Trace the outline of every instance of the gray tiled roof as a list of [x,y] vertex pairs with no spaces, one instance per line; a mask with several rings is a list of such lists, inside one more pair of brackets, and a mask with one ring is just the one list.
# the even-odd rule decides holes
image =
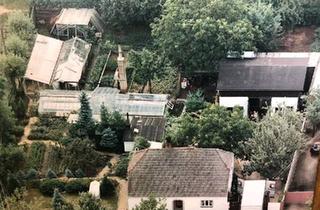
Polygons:
[[158,197],[226,197],[228,193],[230,173],[233,169],[234,153],[224,151],[219,149],[205,148],[190,148],[167,148],[159,150],[144,150],[134,154],[130,162],[128,170],[129,171],[128,192],[129,196],[134,197],[146,197],[152,194]]

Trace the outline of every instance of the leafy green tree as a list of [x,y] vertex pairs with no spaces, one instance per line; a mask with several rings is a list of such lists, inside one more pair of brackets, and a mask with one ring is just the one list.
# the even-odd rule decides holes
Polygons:
[[35,27],[31,19],[27,16],[21,11],[17,11],[9,13],[7,22],[9,34],[15,34],[19,37],[24,40],[31,40],[33,36],[35,31]]
[[307,118],[311,123],[312,124],[314,133],[319,128],[320,124],[320,89],[316,89],[311,92],[311,95],[308,96],[307,101],[306,116]]
[[281,15],[282,25],[287,28],[291,28],[298,24],[302,22],[303,9],[302,4],[303,1],[297,0],[263,0],[263,2],[269,3],[273,5],[277,12]]
[[240,157],[244,156],[243,148],[241,147],[242,143],[248,140],[252,136],[253,126],[249,120],[243,116],[243,113],[239,108],[229,112],[225,107],[216,106],[215,104],[203,109],[199,115],[184,114],[184,115],[176,119],[167,130],[167,135],[166,139],[175,146],[181,146],[196,145],[202,148],[220,148],[229,151],[231,151]]
[[91,194],[87,193],[81,193],[80,196],[79,202],[80,210],[105,210],[107,209],[103,207],[101,203],[101,200],[99,199],[94,198]]
[[162,2],[165,1],[157,0],[147,0],[143,1],[127,0],[106,0],[101,1],[100,8],[101,8],[102,16],[107,24],[113,27],[118,28],[124,28],[130,25],[147,25],[152,22],[154,18],[159,16],[161,11]]
[[291,163],[294,152],[302,147],[304,140],[303,134],[300,131],[302,123],[302,114],[287,108],[283,108],[275,113],[270,110],[262,120],[258,122],[254,130],[252,138],[245,144],[245,148],[250,160],[249,164],[245,166],[245,170],[249,173],[256,171],[260,173],[263,176],[267,178],[273,179],[277,177],[283,178],[285,171]]
[[118,149],[119,143],[115,132],[110,128],[106,128],[102,133],[102,135],[100,143],[99,143],[101,148],[111,151],[114,151]]
[[155,40],[156,45],[173,61],[173,64],[179,66],[180,70],[188,72],[201,71],[212,71],[220,59],[224,58],[229,51],[235,51],[241,53],[246,50],[254,50],[256,41],[260,39],[261,33],[247,18],[248,6],[244,1],[240,0],[205,0],[201,1],[193,0],[188,1],[182,0],[166,0],[161,18],[156,19],[155,23],[151,24],[152,28],[152,34]]
[[150,147],[150,142],[149,144],[148,140],[141,136],[137,136],[136,138],[135,136],[135,141],[134,148],[140,150],[145,149]]
[[134,68],[134,80],[137,84],[142,85],[141,93],[142,92],[143,92],[146,86],[149,85],[149,91],[152,92],[151,82],[156,76],[157,75],[161,74],[160,70],[161,70],[160,66],[161,62],[160,59],[156,53],[144,48],[142,51],[137,51],[131,50],[129,53],[129,65],[133,70]]
[[161,199],[157,199],[152,195],[146,199],[142,199],[139,205],[136,206],[132,209],[135,210],[166,210],[166,204]]
[[23,168],[26,162],[24,154],[21,148],[11,145],[3,146],[5,145],[0,144],[0,184],[1,182],[0,188],[1,192],[7,192],[8,188],[7,189],[9,179],[9,175],[16,174],[19,170]]
[[205,100],[204,99],[203,91],[199,90],[197,90],[197,91],[193,93],[189,93],[187,96],[185,105],[186,107],[186,112],[195,112],[204,108],[205,108],[206,104]]
[[102,197],[110,197],[115,195],[116,193],[115,185],[113,181],[106,176],[105,175],[101,181],[100,189],[100,193]]
[[209,148],[213,148],[215,147],[234,152],[238,156],[243,156],[243,151],[240,145],[244,142],[248,140],[252,135],[253,127],[251,123],[247,118],[243,116],[243,111],[236,108],[232,112],[223,107],[212,105],[210,108],[204,109],[198,121],[199,126],[198,137],[198,143],[199,147]]
[[65,198],[61,195],[58,189],[55,189],[53,194],[52,203],[53,210],[72,210],[74,209],[72,205],[73,204],[71,204],[67,202],[66,202]]
[[270,4],[259,1],[254,1],[250,3],[248,14],[248,18],[254,26],[257,26],[262,33],[261,39],[259,39],[256,46],[261,51],[271,51],[276,49],[279,45],[280,40],[281,36],[283,30],[281,24],[281,16],[275,8]]
[[10,107],[8,105],[8,101],[5,92],[5,87],[6,83],[4,79],[0,76],[0,143],[5,145],[10,143],[14,143],[15,142],[15,138],[13,135],[14,128],[15,126],[15,120],[12,112]]
[[7,51],[17,56],[24,57],[24,58],[28,56],[29,50],[27,41],[21,39],[18,35],[14,34],[12,34],[6,39],[6,43],[5,43]]
[[26,190],[24,189],[16,189],[14,193],[12,195],[8,196],[4,196],[0,195],[0,201],[1,199],[0,205],[0,209],[3,210],[30,210],[34,209],[34,206],[26,201]]
[[196,143],[197,141],[197,132],[199,128],[199,126],[196,122],[197,120],[193,118],[190,114],[185,114],[175,119],[169,124],[171,125],[167,128],[166,135],[166,139],[167,141],[175,146],[179,146],[183,147],[184,146],[188,146]]
[[95,123],[92,117],[92,112],[87,94],[84,92],[82,92],[80,96],[80,100],[81,108],[80,106],[79,116],[78,120],[74,126],[75,131],[71,132],[76,134],[72,134],[77,136],[85,139],[87,137],[92,138],[94,137],[95,129]]

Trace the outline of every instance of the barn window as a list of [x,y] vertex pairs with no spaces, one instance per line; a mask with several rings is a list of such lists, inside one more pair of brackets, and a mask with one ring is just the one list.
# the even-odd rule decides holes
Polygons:
[[201,208],[213,208],[213,200],[201,200]]
[[174,207],[173,210],[183,210],[183,201],[181,200],[174,200],[173,203]]

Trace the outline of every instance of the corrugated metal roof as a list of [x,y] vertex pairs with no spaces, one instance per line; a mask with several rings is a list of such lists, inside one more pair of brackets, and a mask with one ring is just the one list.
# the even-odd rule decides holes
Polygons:
[[56,66],[57,61],[63,44],[63,41],[46,36],[38,34],[35,42],[29,62],[27,68],[25,75],[26,78],[46,84],[50,84],[51,78]]
[[298,55],[287,53],[267,54],[261,53],[257,58],[251,59],[226,59],[220,63],[217,89],[221,91],[303,91],[307,72],[307,68],[309,65],[309,54]]
[[91,21],[92,26],[93,24],[99,31],[103,32],[103,25],[101,19],[99,15],[95,9],[79,8],[63,8],[56,22],[55,21],[55,25],[79,25],[88,26]]

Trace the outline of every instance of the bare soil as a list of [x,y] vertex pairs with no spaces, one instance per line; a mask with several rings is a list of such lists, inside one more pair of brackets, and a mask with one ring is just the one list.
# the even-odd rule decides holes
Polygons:
[[10,10],[5,7],[0,5],[0,16],[6,14],[10,12],[12,10]]
[[310,50],[310,45],[313,43],[314,39],[315,32],[316,26],[305,26],[303,27],[297,27],[292,30],[285,33],[281,44],[282,45],[279,51],[292,52],[309,52]]

